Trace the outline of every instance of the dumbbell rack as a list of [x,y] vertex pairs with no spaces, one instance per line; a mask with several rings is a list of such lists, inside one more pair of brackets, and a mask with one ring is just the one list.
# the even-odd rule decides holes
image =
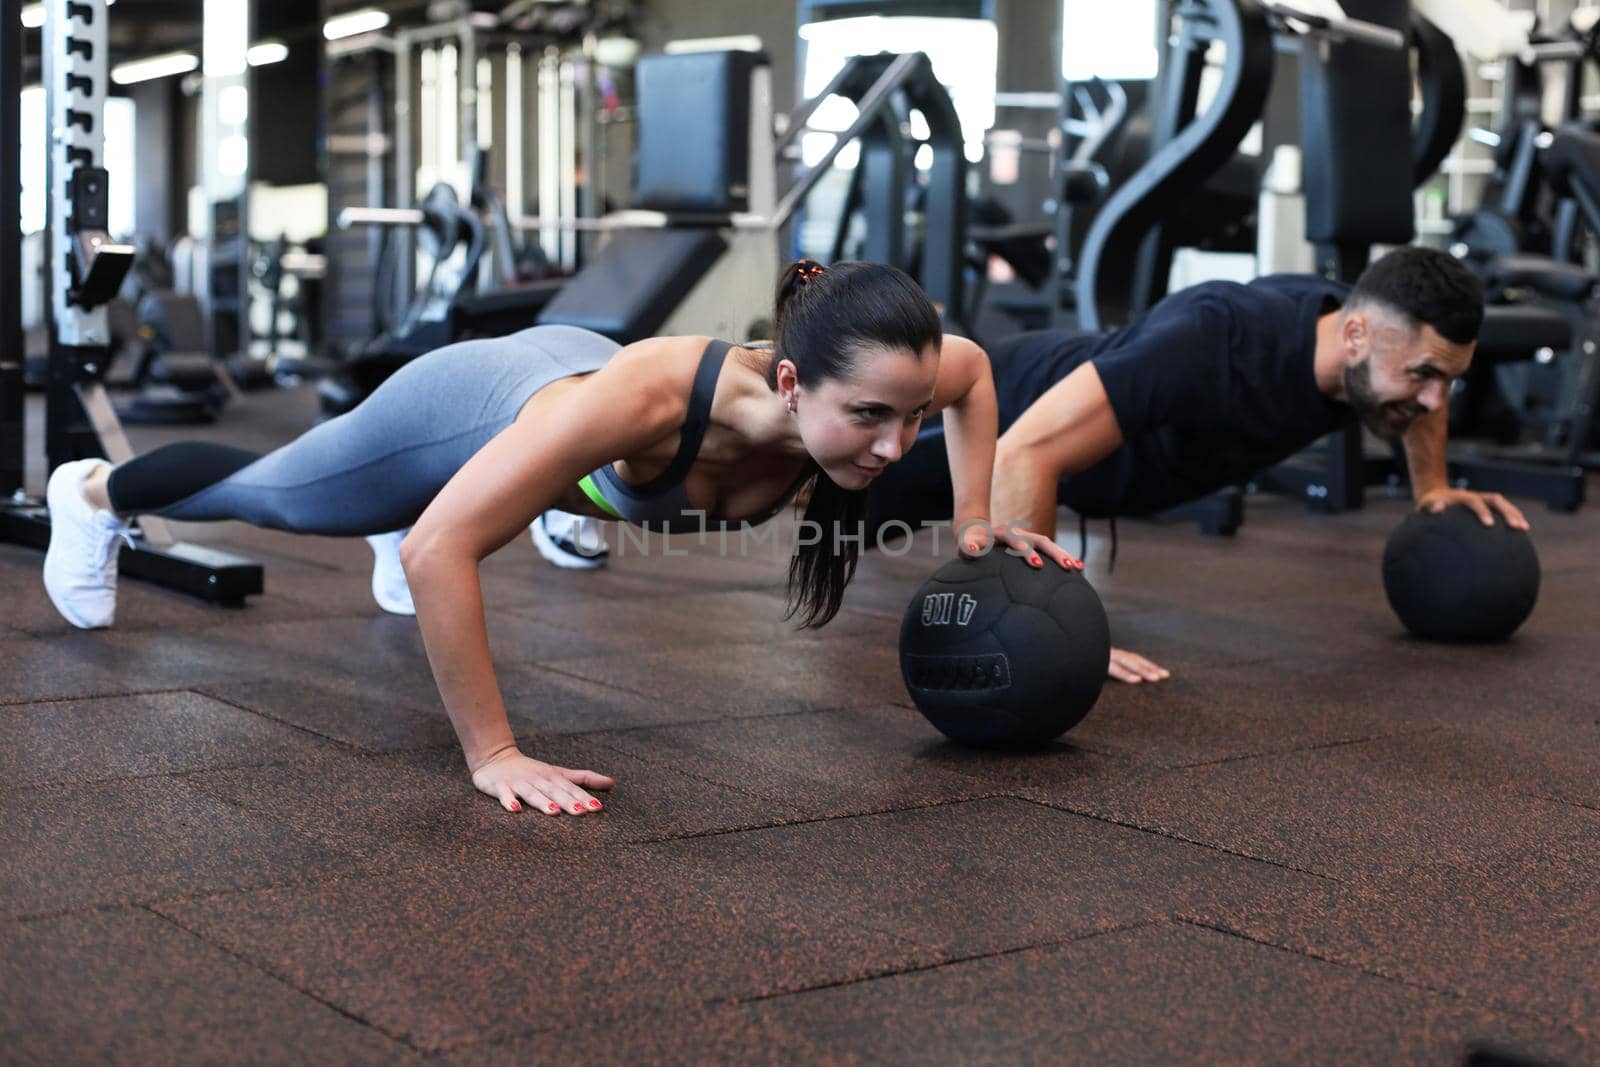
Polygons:
[[[111,350],[106,308],[132,261],[133,249],[113,242],[107,233],[109,176],[103,167],[107,37],[105,0],[47,0],[42,53],[50,145],[46,181],[49,225],[46,263],[50,344],[45,417],[46,468],[96,455],[118,463],[134,456],[102,382]],[[22,341],[20,321],[20,227],[15,211],[6,211],[0,238],[0,315],[0,541],[47,548],[51,521],[44,503],[26,496]],[[176,542],[160,520],[144,519],[132,544],[121,549],[119,572],[215,602],[236,603],[263,590],[260,565],[208,547]],[[0,202],[20,200],[20,114],[21,61],[20,2],[0,0]]]

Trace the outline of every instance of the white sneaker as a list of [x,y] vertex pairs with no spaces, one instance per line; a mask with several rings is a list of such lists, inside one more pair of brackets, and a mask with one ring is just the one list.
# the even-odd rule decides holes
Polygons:
[[408,530],[402,530],[369,536],[365,539],[375,555],[371,586],[374,598],[382,610],[395,615],[414,616],[416,612],[406,576],[400,561],[399,547]]
[[543,558],[555,565],[564,569],[591,570],[604,566],[610,555],[599,520],[551,508],[542,514],[530,527],[532,541]]
[[114,620],[119,551],[123,543],[132,543],[129,523],[106,511],[94,508],[83,495],[82,487],[87,476],[105,461],[101,459],[86,459],[60,465],[48,480],[46,500],[50,516],[51,533],[43,571],[44,586],[57,611],[76,628],[90,629],[110,626]]

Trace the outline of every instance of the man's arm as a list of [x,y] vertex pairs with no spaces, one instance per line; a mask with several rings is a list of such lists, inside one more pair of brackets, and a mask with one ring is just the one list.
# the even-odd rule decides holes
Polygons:
[[[1124,438],[1095,364],[1085,362],[1034,402],[998,442],[993,494],[993,512],[1001,522],[1016,522],[1034,530],[1052,532],[1055,526],[1058,483],[1062,477],[1085,470],[1122,446]],[[1169,671],[1140,655],[1113,647],[1108,665],[1108,676],[1127,683],[1158,682],[1171,676]]]
[[1436,513],[1454,504],[1463,504],[1473,510],[1485,525],[1494,525],[1493,511],[1498,510],[1511,528],[1527,531],[1530,526],[1523,512],[1500,494],[1452,488],[1448,483],[1447,459],[1448,411],[1442,407],[1416,419],[1403,437],[1414,501],[1418,509]]
[[1042,566],[1046,555],[1065,568],[1081,569],[1082,564],[1053,542],[1053,527],[1041,529],[1017,525],[1009,528],[992,522],[990,502],[998,423],[998,407],[989,357],[975,342],[956,336],[945,336],[938,381],[930,410],[944,410],[948,462],[952,481],[954,507],[953,524],[963,538],[962,551],[973,554],[984,550],[992,533],[1002,544],[1024,555],[1033,566]]
[[991,506],[996,523],[1016,522],[1026,528],[1048,533],[1055,528],[1058,483],[1062,477],[1085,470],[1121,447],[1124,438],[1095,364],[1085,362],[1038,398],[1001,437],[997,447]]
[[987,355],[974,341],[948,334],[943,340],[940,372],[931,412],[943,409],[954,504],[953,525],[959,531],[967,522],[990,523],[990,496],[998,418],[995,389]]
[[1416,419],[1404,435],[1403,442],[1414,499],[1420,503],[1424,497],[1448,486],[1446,451],[1448,418],[1447,411],[1442,408]]

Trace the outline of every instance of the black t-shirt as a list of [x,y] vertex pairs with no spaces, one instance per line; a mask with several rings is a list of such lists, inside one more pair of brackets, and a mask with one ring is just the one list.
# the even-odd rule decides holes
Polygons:
[[1243,481],[1352,421],[1354,409],[1325,397],[1316,386],[1313,361],[1318,317],[1344,300],[1349,287],[1311,275],[1273,275],[1249,283],[1207,282],[1168,296],[1133,324],[1105,335],[1052,332],[1022,334],[990,349],[1003,432],[1043,393],[1087,360],[1095,363],[1126,443],[1095,466],[1061,480],[1059,500],[1083,515],[1149,515]]

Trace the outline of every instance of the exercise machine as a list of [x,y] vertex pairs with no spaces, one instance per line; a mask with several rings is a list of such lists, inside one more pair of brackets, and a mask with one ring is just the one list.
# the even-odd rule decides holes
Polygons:
[[[47,169],[48,210],[46,278],[49,349],[45,404],[45,456],[47,472],[68,461],[99,455],[118,463],[134,455],[103,384],[112,342],[106,309],[133,263],[134,249],[112,241],[106,231],[110,176],[103,166],[103,103],[107,85],[106,0],[75,0],[47,8],[42,41],[47,123],[51,138]],[[0,508],[0,540],[46,548],[50,538],[48,508],[25,494],[25,444],[17,270],[0,270],[0,490],[7,496]],[[216,602],[235,603],[263,589],[260,566],[208,547],[176,542],[163,521],[141,519],[132,544],[121,549],[120,572]],[[19,189],[19,142],[16,73],[21,68],[16,21],[4,18],[0,31],[0,77],[7,79],[0,100],[0,196]],[[21,254],[14,212],[3,212],[0,252],[14,266]]]

